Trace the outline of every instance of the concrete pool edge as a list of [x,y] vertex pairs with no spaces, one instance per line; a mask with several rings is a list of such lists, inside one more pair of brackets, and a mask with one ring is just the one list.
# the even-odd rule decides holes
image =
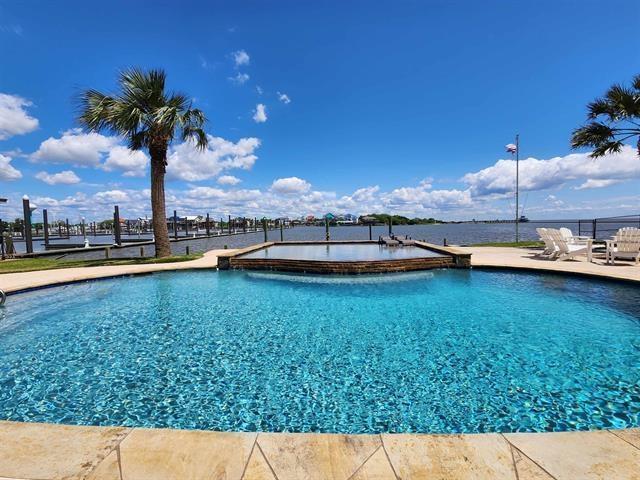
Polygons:
[[[324,241],[266,242],[219,255],[218,266],[221,270],[235,269],[254,270],[266,270],[321,274],[357,274],[403,272],[441,268],[471,268],[471,253],[461,251],[455,248],[438,246],[425,242],[415,241],[415,247],[440,254],[438,256],[395,259],[371,260],[318,260],[275,258],[246,258],[247,254],[275,246],[341,245],[377,245],[378,241],[370,240],[362,241]],[[392,248],[404,248],[402,247],[388,247]]]
[[52,480],[62,478],[113,480],[152,478],[220,478],[241,480],[298,478],[319,479],[479,478],[496,479],[614,478],[618,479],[635,478],[640,468],[640,429],[545,433],[427,434],[365,434],[361,435],[308,433],[223,432],[192,430],[77,426],[0,421],[0,478]]

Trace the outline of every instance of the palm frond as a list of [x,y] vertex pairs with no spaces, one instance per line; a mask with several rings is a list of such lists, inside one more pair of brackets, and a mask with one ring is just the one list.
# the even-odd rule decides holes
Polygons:
[[81,126],[91,131],[107,131],[126,137],[130,149],[136,150],[149,147],[152,143],[160,141],[166,145],[172,141],[177,131],[185,139],[194,139],[200,149],[207,146],[207,137],[202,128],[207,119],[200,110],[191,108],[191,100],[185,95],[177,93],[165,94],[166,73],[161,70],[151,70],[147,71],[137,68],[131,68],[121,72],[118,79],[119,91],[117,95],[107,95],[96,90],[87,90],[80,95],[78,119]]
[[187,126],[182,129],[182,134],[181,136],[183,141],[194,140],[196,144],[197,149],[201,150],[205,150],[208,145],[208,139],[206,134],[203,129],[191,126]]
[[631,89],[618,85],[613,85],[605,95],[606,101],[610,104],[611,108],[614,113],[613,120],[617,120],[636,116],[640,116],[640,97]]
[[592,121],[572,132],[571,144],[572,148],[589,147],[593,149],[590,156],[597,157],[612,153],[620,152],[627,140],[634,137],[638,137],[638,152],[640,156],[640,74],[633,79],[631,88],[616,84],[609,88],[603,97],[595,100],[589,104],[587,118]]
[[79,110],[78,121],[81,126],[91,131],[113,130],[112,117],[112,108],[117,104],[117,100],[96,90],[91,89],[82,93],[79,98]]

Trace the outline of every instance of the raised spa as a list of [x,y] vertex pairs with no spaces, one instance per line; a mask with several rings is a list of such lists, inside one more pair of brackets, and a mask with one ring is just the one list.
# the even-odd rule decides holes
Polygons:
[[375,243],[369,244],[345,243],[339,244],[275,244],[271,246],[244,254],[241,258],[262,259],[279,259],[321,261],[375,261],[426,258],[447,257],[444,254],[427,249],[414,246],[400,247],[389,247]]
[[244,271],[189,271],[89,282],[11,295],[0,313],[0,419],[78,424],[187,428],[234,431],[300,431],[362,433],[395,432],[497,432],[581,430],[640,426],[640,290],[637,286],[552,275],[457,269],[441,269],[424,272],[353,276],[307,275]]
[[220,269],[239,269],[272,270],[313,273],[341,273],[346,274],[395,272],[454,267],[468,268],[470,266],[469,255],[450,248],[440,247],[422,242],[415,242],[411,245],[401,246],[387,246],[374,241],[361,241],[359,242],[288,242],[259,244],[240,250],[219,255],[218,264]]

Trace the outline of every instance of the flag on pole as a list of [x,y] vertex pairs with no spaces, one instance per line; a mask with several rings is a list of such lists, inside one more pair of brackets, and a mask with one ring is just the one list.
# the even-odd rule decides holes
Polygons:
[[514,144],[507,144],[505,147],[507,152],[513,154],[515,154],[517,151],[517,146]]

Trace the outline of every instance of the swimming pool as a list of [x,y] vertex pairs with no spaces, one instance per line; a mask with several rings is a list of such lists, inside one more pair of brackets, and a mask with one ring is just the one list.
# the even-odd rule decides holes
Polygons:
[[217,430],[369,433],[386,432],[484,432],[557,431],[640,426],[640,290],[637,286],[550,275],[474,270],[433,270],[427,272],[363,276],[312,276],[240,271],[201,271],[166,273],[77,284],[14,295],[0,311],[0,419],[78,424],[212,429]]

